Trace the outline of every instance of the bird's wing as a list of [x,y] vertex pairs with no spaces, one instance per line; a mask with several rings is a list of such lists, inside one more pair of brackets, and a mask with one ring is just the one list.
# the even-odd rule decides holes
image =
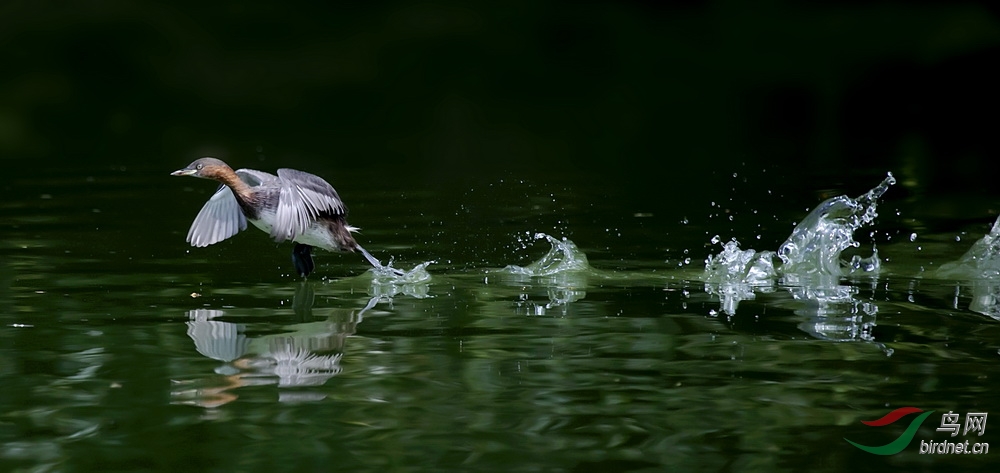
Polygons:
[[187,240],[192,246],[203,247],[217,243],[230,237],[245,229],[247,222],[231,189],[225,185],[221,185],[215,193],[204,205],[192,224],[187,235]]
[[277,241],[292,240],[297,236],[303,234],[316,219],[323,215],[345,215],[347,211],[339,196],[332,186],[320,177],[301,171],[283,168],[277,171],[280,189],[278,206],[276,210],[276,219],[271,231],[271,236]]
[[[187,236],[187,241],[196,247],[203,247],[220,242],[247,228],[247,221],[231,189],[223,184],[204,205],[192,224]],[[277,177],[269,173],[246,169],[234,171],[242,180],[252,187],[276,181]]]
[[237,169],[235,172],[242,180],[252,187],[268,184],[276,183],[278,181],[278,177],[272,174],[266,172],[250,169]]

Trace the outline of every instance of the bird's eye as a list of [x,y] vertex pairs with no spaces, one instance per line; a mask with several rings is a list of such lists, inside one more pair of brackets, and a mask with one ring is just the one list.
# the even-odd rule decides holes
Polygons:
[[204,164],[200,163],[196,166],[197,171],[198,170],[201,170],[204,166]]

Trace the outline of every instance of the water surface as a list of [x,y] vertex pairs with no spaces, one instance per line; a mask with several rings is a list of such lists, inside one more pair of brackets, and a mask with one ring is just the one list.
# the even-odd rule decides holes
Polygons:
[[[426,277],[403,280],[375,277],[359,255],[317,253],[315,275],[305,281],[293,274],[289,245],[277,245],[253,228],[213,247],[191,248],[183,241],[189,224],[215,187],[211,182],[168,177],[169,169],[117,166],[20,172],[0,188],[3,236],[0,250],[0,470],[13,471],[632,471],[696,470],[841,471],[848,468],[987,469],[994,455],[919,455],[918,440],[944,440],[938,414],[930,416],[906,450],[886,458],[862,452],[843,439],[880,446],[899,436],[900,425],[880,431],[862,424],[903,405],[942,412],[997,412],[1000,279],[936,272],[941,265],[958,261],[994,223],[988,204],[921,196],[904,185],[891,186],[880,199],[879,216],[852,234],[859,246],[847,248],[842,257],[879,255],[880,268],[791,283],[784,279],[746,288],[735,307],[706,282],[705,261],[733,237],[745,248],[775,252],[814,207],[835,194],[858,196],[877,185],[888,169],[848,188],[791,179],[775,170],[750,172],[743,168],[703,177],[697,190],[629,193],[625,182],[601,182],[579,169],[550,174],[475,177],[431,185],[402,175],[373,178],[368,171],[316,166],[309,170],[330,178],[351,209],[350,222],[362,228],[359,241],[377,257],[405,270],[426,262]],[[956,438],[988,442],[996,435],[988,424],[984,435]],[[264,171],[285,165],[271,161],[260,165]]]

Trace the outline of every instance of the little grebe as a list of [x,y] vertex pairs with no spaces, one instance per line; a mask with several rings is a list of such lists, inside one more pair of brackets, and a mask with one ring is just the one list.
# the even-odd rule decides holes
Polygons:
[[383,268],[380,262],[357,244],[351,233],[359,229],[346,223],[347,209],[332,186],[320,177],[293,169],[278,169],[277,176],[265,172],[248,169],[234,170],[220,159],[205,157],[195,161],[183,169],[170,173],[175,176],[190,176],[215,180],[223,183],[197,215],[187,235],[187,242],[196,247],[204,247],[224,240],[245,229],[247,221],[268,234],[278,243],[289,240],[296,243],[291,257],[299,275],[307,276],[314,268],[311,252],[313,246],[330,251],[361,252],[374,267]]

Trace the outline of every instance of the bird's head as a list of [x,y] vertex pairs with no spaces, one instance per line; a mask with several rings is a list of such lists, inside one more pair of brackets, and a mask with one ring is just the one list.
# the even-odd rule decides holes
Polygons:
[[193,162],[186,167],[182,169],[172,172],[171,175],[176,176],[188,176],[211,179],[216,179],[222,173],[227,171],[231,172],[231,168],[224,162],[218,159],[210,157],[203,157]]

